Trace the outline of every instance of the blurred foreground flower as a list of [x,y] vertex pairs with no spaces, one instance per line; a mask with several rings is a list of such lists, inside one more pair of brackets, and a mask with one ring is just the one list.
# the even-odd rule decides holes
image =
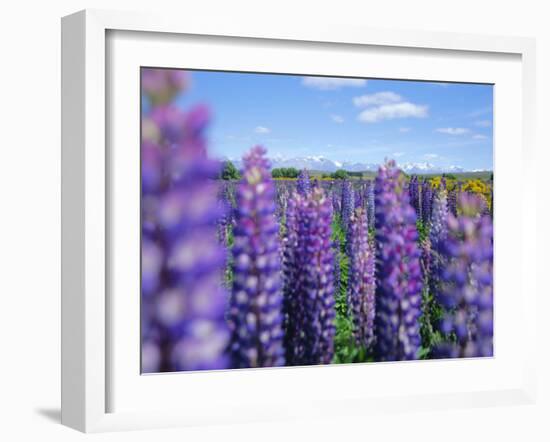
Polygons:
[[493,229],[490,217],[481,213],[483,209],[483,203],[477,196],[464,193],[459,198],[460,217],[448,216],[448,236],[443,249],[445,260],[439,275],[441,281],[437,298],[446,310],[446,314],[441,323],[441,330],[448,338],[438,349],[437,355],[441,357],[469,357],[492,356],[493,352]]
[[185,77],[181,72],[142,68],[143,91],[154,105],[142,120],[142,372],[214,369],[225,368],[229,365],[226,350],[229,336],[224,317],[226,293],[221,283],[225,262],[225,252],[217,240],[217,222],[221,215],[217,197],[218,191],[214,179],[219,171],[219,164],[207,158],[204,131],[208,118],[208,110],[199,106],[187,113],[168,103],[182,87]]

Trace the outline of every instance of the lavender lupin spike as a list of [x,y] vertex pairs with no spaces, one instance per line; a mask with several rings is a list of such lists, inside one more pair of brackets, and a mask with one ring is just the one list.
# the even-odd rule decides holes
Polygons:
[[302,169],[299,174],[298,176],[297,183],[297,192],[301,194],[302,195],[304,195],[310,192],[311,188],[310,179],[308,171],[306,169]]
[[367,197],[367,213],[368,223],[369,229],[373,229],[375,222],[375,202],[374,189],[374,185],[372,180],[368,180],[366,184],[366,190],[365,190]]
[[357,345],[369,348],[374,341],[375,295],[374,253],[369,242],[367,217],[364,208],[357,208],[354,213],[350,222],[350,226],[348,235],[349,249],[348,301],[353,325],[353,334]]
[[420,264],[420,251],[417,244],[416,217],[415,211],[409,203],[409,196],[405,186],[405,177],[396,166],[394,161],[390,161],[380,168],[375,182],[376,214],[377,278],[375,332],[376,336],[375,359],[384,361],[415,359],[420,347],[419,319],[421,315],[421,302],[422,280]]
[[285,281],[285,311],[286,315],[285,342],[288,365],[319,364],[331,363],[334,352],[335,318],[335,307],[333,274],[334,256],[331,239],[332,204],[321,188],[314,188],[312,192],[304,196],[297,193],[289,200],[288,230],[285,246],[285,261],[284,265]]
[[447,202],[447,192],[441,188],[434,194],[433,201],[432,212],[429,235],[431,252],[430,265],[430,273],[429,284],[431,293],[436,293],[438,289],[440,270],[443,263],[444,255],[443,251],[448,232],[448,218],[449,214]]
[[269,168],[269,163],[265,158],[265,149],[259,146],[252,149],[244,158],[244,169],[242,179],[237,188],[237,217],[234,231],[233,260],[234,279],[229,312],[229,325],[232,333],[230,351],[234,367],[270,367],[284,365],[282,298],[282,290],[279,235],[279,229],[275,214],[275,191]]
[[411,204],[415,210],[416,214],[418,219],[421,215],[420,194],[419,189],[418,176],[412,176],[409,183],[409,192]]
[[422,200],[422,207],[421,209],[422,221],[425,226],[428,226],[430,221],[432,206],[432,197],[433,197],[431,185],[427,179],[424,179],[422,186],[422,192],[421,196]]
[[354,199],[354,190],[352,185],[349,180],[344,180],[342,187],[342,201],[341,205],[342,209],[342,224],[345,231],[347,231],[350,219],[352,215],[355,206]]
[[456,184],[449,190],[448,195],[448,203],[449,213],[456,217],[457,215],[457,202],[458,194],[457,189],[458,185]]

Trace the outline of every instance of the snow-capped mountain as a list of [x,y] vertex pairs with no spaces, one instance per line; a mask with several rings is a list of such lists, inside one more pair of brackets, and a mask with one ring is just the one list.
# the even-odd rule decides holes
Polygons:
[[[297,169],[304,169],[326,172],[333,172],[339,169],[342,169],[353,172],[374,172],[378,170],[379,164],[375,163],[345,162],[334,161],[321,156],[312,156],[288,158],[280,156],[270,158],[272,168],[288,168],[293,167]],[[450,173],[454,172],[458,173],[468,171],[463,168],[458,166],[451,166],[445,167],[432,164],[428,162],[423,162],[413,163],[409,162],[399,164],[399,167],[408,174]],[[242,161],[238,160],[230,159],[238,169],[242,169]]]
[[409,163],[399,164],[402,170],[408,174],[447,173],[457,172],[455,173],[465,172],[464,168],[457,166],[449,166],[447,167],[437,166],[427,162],[421,162],[419,163]]

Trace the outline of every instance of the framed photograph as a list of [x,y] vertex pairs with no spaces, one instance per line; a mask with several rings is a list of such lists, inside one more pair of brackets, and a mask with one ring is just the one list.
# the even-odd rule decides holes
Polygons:
[[533,39],[317,26],[278,29],[249,23],[182,22],[168,17],[100,11],[85,11],[63,18],[62,305],[62,423],[85,432],[238,422],[432,408],[454,408],[534,401],[534,347],[536,291],[534,285],[535,191],[517,180],[533,168],[535,72]]

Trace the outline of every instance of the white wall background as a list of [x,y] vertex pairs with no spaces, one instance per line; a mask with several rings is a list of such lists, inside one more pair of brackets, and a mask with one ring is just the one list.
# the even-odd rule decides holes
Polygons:
[[[550,112],[548,106],[550,91],[546,79],[550,78],[550,17],[543,1],[525,0],[513,2],[469,0],[451,1],[431,0],[339,1],[257,0],[146,1],[140,0],[72,0],[42,1],[21,0],[3,3],[0,12],[0,222],[0,441],[38,440],[71,441],[87,437],[59,425],[60,387],[60,89],[60,17],[83,8],[168,11],[181,15],[182,20],[192,20],[193,15],[247,16],[250,20],[280,22],[282,28],[289,19],[322,22],[380,27],[530,36],[537,38],[539,95],[538,100],[538,175],[531,177],[531,185],[538,188],[540,201],[548,200],[548,157]],[[163,440],[212,441],[338,440],[366,439],[391,440],[498,440],[550,440],[548,418],[550,414],[550,336],[546,313],[550,310],[544,276],[548,261],[544,251],[548,249],[548,207],[541,204],[539,208],[539,277],[540,318],[539,403],[533,406],[369,416],[361,420],[351,419],[157,431],[95,435],[94,441],[149,441],[152,437]]]

